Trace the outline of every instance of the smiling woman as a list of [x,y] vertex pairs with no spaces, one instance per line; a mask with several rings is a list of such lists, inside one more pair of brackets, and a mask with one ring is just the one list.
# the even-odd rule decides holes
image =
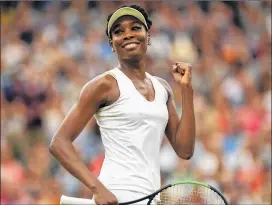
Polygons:
[[[112,39],[110,41],[113,51],[116,51],[119,58],[119,60],[131,59],[135,59],[136,58],[140,59],[146,51],[147,49],[148,42],[150,38],[142,23],[137,19],[131,16],[123,16],[118,19],[113,25],[112,32],[111,30],[112,35]],[[124,38],[123,34],[127,36]]]
[[[93,192],[93,198],[97,205],[104,204],[116,204],[137,199],[148,195],[159,189],[161,185],[160,178],[160,164],[159,153],[163,137],[165,133],[178,156],[184,159],[190,159],[194,153],[195,131],[195,124],[193,102],[193,90],[191,84],[191,67],[188,63],[177,62],[173,64],[173,76],[182,89],[182,116],[180,120],[175,106],[173,93],[171,88],[166,81],[146,72],[146,53],[151,38],[149,32],[152,23],[144,9],[136,5],[124,6],[109,15],[106,31],[112,50],[116,52],[120,65],[88,82],[83,88],[77,101],[68,114],[53,137],[50,147],[51,152],[67,170],[88,187]],[[94,115],[100,128],[102,140],[105,148],[105,159],[98,179],[89,171],[77,154],[72,143],[85,126]]]
[[[149,30],[153,22],[149,20],[147,15],[145,11],[141,7],[134,5],[130,7],[123,6],[111,15],[109,15],[106,33],[109,38],[111,46],[112,46],[112,50],[117,52],[119,60],[123,59],[131,59],[132,55],[135,58],[140,58],[145,54],[147,49],[147,45],[150,45],[150,39]],[[126,39],[128,41],[122,41]],[[126,35],[124,39],[124,35]]]

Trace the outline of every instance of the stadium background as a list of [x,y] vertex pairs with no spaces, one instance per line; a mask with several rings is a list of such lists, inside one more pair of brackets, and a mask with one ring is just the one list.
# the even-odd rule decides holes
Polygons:
[[[195,105],[197,136],[195,154],[190,161],[178,159],[165,139],[163,143],[161,153],[162,183],[186,179],[205,181],[219,188],[233,204],[271,204],[271,19],[271,1],[204,2],[182,1],[138,1],[140,5],[144,6],[150,15],[153,22],[151,33],[151,45],[148,51],[149,72],[167,80],[173,87],[177,103],[180,102],[180,92],[171,75],[171,62],[176,61],[190,62],[193,66],[193,85],[195,92]],[[1,2],[1,204],[57,204],[61,194],[88,198],[89,191],[58,164],[48,151],[49,142],[60,123],[77,98],[81,88],[87,81],[117,65],[116,54],[111,52],[105,33],[106,16],[121,5],[134,2],[114,1],[91,2],[83,1],[60,1],[20,2]],[[98,127],[92,119],[74,144],[89,168],[97,175],[103,159],[103,152]]]

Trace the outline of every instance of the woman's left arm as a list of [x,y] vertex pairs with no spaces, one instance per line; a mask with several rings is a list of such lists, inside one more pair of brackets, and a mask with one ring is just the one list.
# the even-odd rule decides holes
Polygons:
[[181,158],[187,160],[193,156],[195,143],[195,118],[193,100],[193,91],[191,83],[191,67],[189,64],[181,63],[176,63],[173,68],[173,75],[177,83],[180,85],[182,94],[182,116],[180,120],[175,104],[174,100],[174,96],[171,88],[167,82],[161,79],[159,80],[164,86],[167,90],[169,94],[167,105],[169,114],[169,118],[167,126],[165,131],[166,135],[177,155]]

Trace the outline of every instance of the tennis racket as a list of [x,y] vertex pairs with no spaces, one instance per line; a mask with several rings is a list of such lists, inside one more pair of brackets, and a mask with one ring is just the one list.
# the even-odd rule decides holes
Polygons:
[[[136,200],[120,203],[118,205],[131,205],[142,201],[147,200],[147,205],[189,205],[209,205],[207,204],[214,205],[228,205],[227,201],[221,192],[220,192],[215,188],[208,184],[202,182],[192,181],[184,181],[173,184],[170,184],[163,187],[152,194],[142,198]],[[74,205],[85,204],[91,205],[96,203],[92,200],[69,197],[63,195],[61,199],[61,205]],[[159,198],[159,200],[156,199]]]

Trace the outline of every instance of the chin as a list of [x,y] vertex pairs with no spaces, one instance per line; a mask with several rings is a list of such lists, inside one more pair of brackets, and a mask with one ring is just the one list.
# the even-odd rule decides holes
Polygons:
[[128,59],[132,59],[130,60],[135,59],[135,60],[138,59],[139,60],[143,58],[144,55],[142,54],[136,53],[138,54],[133,54],[128,56]]
[[147,54],[144,52],[139,52],[137,51],[133,52],[134,51],[130,52],[126,55],[125,60],[140,60]]

